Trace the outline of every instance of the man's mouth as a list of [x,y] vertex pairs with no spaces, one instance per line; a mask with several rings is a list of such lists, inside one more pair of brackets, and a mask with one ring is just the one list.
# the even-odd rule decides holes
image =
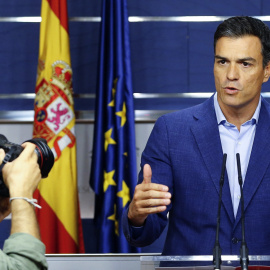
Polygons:
[[237,88],[231,87],[224,87],[225,92],[229,94],[234,94],[239,91]]

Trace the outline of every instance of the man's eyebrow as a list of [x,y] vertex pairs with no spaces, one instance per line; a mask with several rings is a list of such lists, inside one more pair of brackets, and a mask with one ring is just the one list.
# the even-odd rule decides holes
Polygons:
[[256,59],[255,59],[251,57],[244,57],[246,58],[242,58],[238,59],[239,62],[243,62],[247,61],[252,62],[256,62]]
[[[248,61],[252,62],[256,62],[256,59],[255,59],[251,57],[243,57],[245,58],[240,58],[236,61],[239,62],[244,62]],[[226,60],[228,59],[225,57],[223,57],[219,55],[215,55],[215,59]]]
[[220,56],[219,55],[215,55],[215,59],[219,59],[226,60],[228,58]]

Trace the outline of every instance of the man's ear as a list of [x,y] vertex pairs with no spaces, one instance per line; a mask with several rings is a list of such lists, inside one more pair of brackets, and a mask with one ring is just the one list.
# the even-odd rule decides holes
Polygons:
[[265,66],[264,71],[264,77],[263,82],[267,82],[269,78],[270,74],[270,62],[267,62],[269,63]]

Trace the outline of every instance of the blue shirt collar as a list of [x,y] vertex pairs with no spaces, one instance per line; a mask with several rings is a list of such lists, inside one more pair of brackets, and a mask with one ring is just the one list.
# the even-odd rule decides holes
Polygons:
[[[217,91],[214,96],[214,107],[217,119],[217,121],[218,125],[227,122],[227,121],[221,109],[217,100]],[[248,121],[246,122],[248,122],[253,119],[252,124],[258,123],[260,110],[261,106],[261,95],[259,101],[259,102],[257,107],[252,118]]]

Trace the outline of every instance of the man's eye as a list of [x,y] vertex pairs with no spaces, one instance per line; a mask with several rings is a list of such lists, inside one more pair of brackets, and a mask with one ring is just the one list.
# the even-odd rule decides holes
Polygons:
[[246,67],[250,66],[250,63],[246,62],[244,62],[241,64],[245,67]]
[[224,64],[226,63],[226,60],[220,60],[219,63],[223,65]]

